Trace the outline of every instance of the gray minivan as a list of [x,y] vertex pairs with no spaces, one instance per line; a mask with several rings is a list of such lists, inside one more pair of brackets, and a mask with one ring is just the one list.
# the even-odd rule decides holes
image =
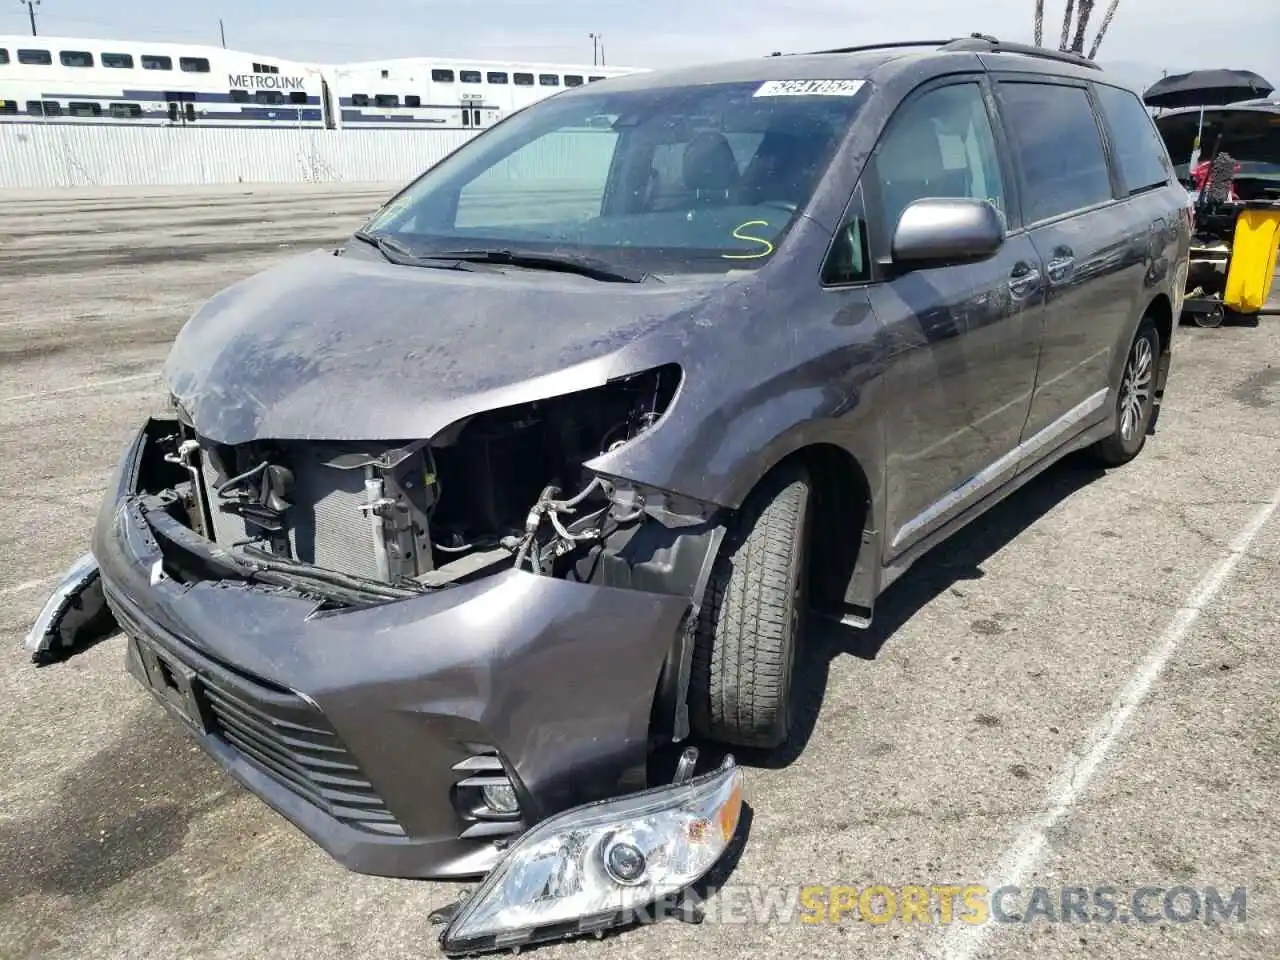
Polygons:
[[[727,767],[690,780],[687,768],[669,805],[647,789],[649,755],[695,734],[737,747],[775,748],[790,735],[797,639],[810,609],[858,627],[871,623],[877,596],[917,558],[1071,450],[1088,449],[1117,466],[1136,456],[1153,430],[1168,371],[1189,246],[1188,199],[1137,96],[1082,58],[982,38],[772,57],[695,69],[643,73],[566,90],[485,130],[389,201],[338,251],[316,251],[281,264],[216,295],[183,327],[165,366],[173,413],[146,422],[130,446],[101,511],[93,545],[108,605],[129,637],[129,667],[225,767],[352,870],[400,876],[491,878],[465,909],[454,943],[502,940],[510,898],[543,890],[509,921],[525,931],[557,921],[560,901],[536,883],[528,888],[494,879],[550,861],[588,885],[593,905],[640,885],[651,893],[698,873],[661,844],[720,840],[733,826]],[[664,833],[662,810],[702,810],[700,826]],[[630,827],[599,827],[609,803],[630,804]]]

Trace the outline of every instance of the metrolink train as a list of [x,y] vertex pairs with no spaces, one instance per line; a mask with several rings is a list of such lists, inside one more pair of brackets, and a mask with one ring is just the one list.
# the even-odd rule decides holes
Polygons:
[[337,65],[306,63],[200,45],[0,34],[0,123],[272,127],[447,129],[484,129],[511,113],[564,89],[638,70],[552,63],[496,62],[455,58],[410,58]]

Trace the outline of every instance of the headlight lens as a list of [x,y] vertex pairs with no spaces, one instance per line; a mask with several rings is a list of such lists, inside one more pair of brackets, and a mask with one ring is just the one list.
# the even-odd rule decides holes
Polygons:
[[574,924],[579,930],[598,929],[603,919],[641,909],[692,884],[705,875],[726,850],[738,826],[742,800],[742,774],[730,757],[718,771],[682,783],[570,810],[539,824],[523,836],[456,914],[441,940],[447,953],[503,948],[535,941],[541,928],[555,927],[557,937],[572,934]]

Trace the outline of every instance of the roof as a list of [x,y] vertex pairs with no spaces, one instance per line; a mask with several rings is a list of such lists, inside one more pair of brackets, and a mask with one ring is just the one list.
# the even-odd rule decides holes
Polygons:
[[875,79],[875,75],[897,67],[925,66],[932,60],[951,68],[964,59],[972,69],[1015,67],[1031,71],[1101,79],[1099,66],[1082,57],[1052,50],[1002,42],[995,38],[977,34],[955,40],[898,42],[793,54],[782,54],[689,67],[660,69],[636,76],[609,80],[609,87],[614,90],[736,82],[762,82],[772,80]]

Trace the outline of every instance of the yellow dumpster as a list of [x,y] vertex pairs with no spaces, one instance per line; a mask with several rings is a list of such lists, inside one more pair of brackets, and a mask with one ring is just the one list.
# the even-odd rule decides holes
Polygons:
[[1266,303],[1277,264],[1277,249],[1280,242],[1280,207],[1269,205],[1253,207],[1246,203],[1246,209],[1240,211],[1236,224],[1223,300],[1226,306],[1237,313],[1252,314],[1259,312]]

